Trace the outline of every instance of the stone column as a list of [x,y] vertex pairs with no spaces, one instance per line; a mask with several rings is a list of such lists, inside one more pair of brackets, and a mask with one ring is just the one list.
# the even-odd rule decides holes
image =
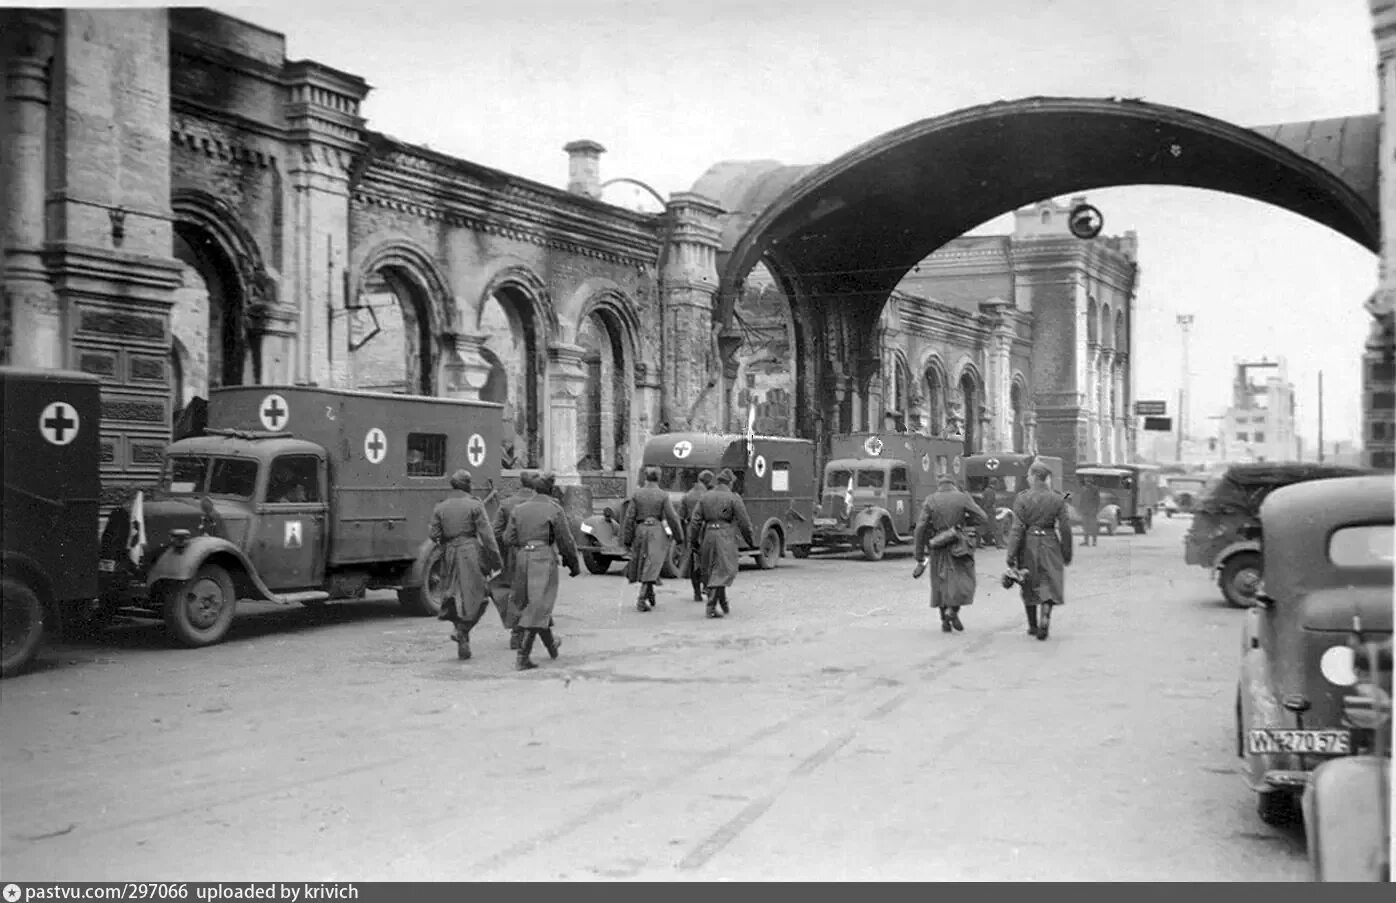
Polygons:
[[1037,455],[1038,451],[1036,432],[1037,419],[1035,413],[1031,411],[1025,411],[1022,415],[1022,420],[1024,440],[1024,453]]
[[639,465],[645,443],[658,432],[661,424],[662,393],[661,368],[653,362],[638,362],[635,367],[634,378],[634,395],[632,403],[632,420],[634,427],[631,432],[631,441],[627,454],[625,472],[627,480],[632,480]]
[[66,343],[58,300],[41,256],[46,237],[45,196],[48,185],[49,70],[54,51],[57,26],[53,11],[38,9],[11,9],[0,14],[0,38],[3,42],[5,86],[3,161],[3,232],[4,262],[3,309],[0,313],[0,362],[35,368],[59,368],[66,365],[64,350]]
[[662,372],[663,399],[661,417],[674,430],[686,430],[691,423],[723,423],[724,392],[720,362],[713,360],[713,313],[718,284],[716,257],[722,233],[717,219],[722,210],[716,203],[693,193],[673,194],[667,208],[669,228],[660,277]]
[[1378,55],[1379,106],[1381,113],[1379,137],[1379,210],[1382,227],[1382,247],[1378,267],[1379,286],[1365,305],[1374,321],[1365,345],[1363,360],[1363,428],[1364,463],[1373,468],[1396,469],[1396,355],[1392,352],[1396,343],[1396,239],[1396,128],[1396,3],[1391,0],[1369,0]]
[[826,427],[831,435],[837,435],[849,431],[849,425],[843,421],[843,405],[847,395],[849,380],[844,372],[831,362],[826,369],[825,378],[825,419]]
[[483,352],[488,339],[486,335],[454,333],[443,335],[442,342],[447,352],[444,370],[446,377],[443,393],[446,397],[474,400],[480,400],[480,391],[487,382],[492,368]]
[[295,308],[279,304],[263,307],[254,321],[254,341],[260,342],[260,382],[266,384],[288,384],[293,382],[296,370],[296,354],[299,313]]
[[1087,455],[1093,457],[1098,454],[1098,445],[1099,419],[1098,415],[1100,348],[1097,343],[1087,342],[1087,386],[1084,394],[1085,408],[1084,412],[1087,428]]
[[986,404],[989,422],[985,432],[985,448],[1006,449],[1012,445],[1012,421],[1011,398],[1012,365],[1011,356],[1014,334],[1014,307],[1011,302],[996,298],[980,304],[981,313],[989,319],[990,332],[986,357]]
[[579,438],[577,432],[577,400],[585,385],[586,377],[584,366],[585,349],[575,345],[559,343],[548,346],[548,379],[549,421],[547,468],[553,472],[561,483],[576,483],[580,481],[576,463],[579,457]]
[[1096,453],[1101,463],[1114,463],[1113,452],[1113,427],[1112,406],[1114,370],[1113,362],[1114,356],[1114,348],[1104,347],[1100,350],[1100,359],[1098,383],[1098,397],[1096,401],[1099,443]]
[[862,359],[864,409],[867,427],[871,431],[882,430],[886,406],[884,399],[884,389],[883,362],[880,355]]

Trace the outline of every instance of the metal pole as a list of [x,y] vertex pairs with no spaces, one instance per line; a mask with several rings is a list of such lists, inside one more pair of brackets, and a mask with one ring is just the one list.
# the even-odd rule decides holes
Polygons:
[[1323,381],[1323,373],[1320,369],[1318,373],[1318,459],[1319,463],[1323,463],[1325,459],[1324,438],[1324,404]]
[[1180,464],[1183,459],[1183,447],[1188,425],[1188,412],[1190,373],[1190,328],[1194,319],[1193,314],[1176,315],[1176,322],[1182,332],[1182,347],[1181,352],[1182,374],[1179,393],[1178,428],[1178,441],[1177,456]]

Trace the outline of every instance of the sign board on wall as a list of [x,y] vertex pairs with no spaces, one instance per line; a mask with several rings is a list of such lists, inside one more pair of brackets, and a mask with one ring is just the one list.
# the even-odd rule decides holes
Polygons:
[[1144,417],[1144,430],[1149,431],[1172,432],[1172,418],[1166,417]]
[[1160,417],[1166,415],[1166,402],[1162,401],[1135,401],[1135,415],[1142,417]]

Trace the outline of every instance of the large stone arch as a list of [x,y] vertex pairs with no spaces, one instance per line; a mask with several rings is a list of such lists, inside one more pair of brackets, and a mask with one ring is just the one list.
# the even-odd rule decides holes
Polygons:
[[931,435],[940,436],[946,434],[949,412],[948,407],[953,390],[950,372],[940,354],[933,349],[926,349],[920,354],[914,376],[918,382],[918,393],[922,398],[921,406],[923,413],[921,426]]
[[[1131,100],[1075,98],[1031,98],[988,104],[921,121],[881,135],[822,167],[797,169],[797,178],[760,212],[750,211],[721,271],[716,319],[726,324],[737,288],[755,262],[775,251],[795,273],[809,275],[811,294],[836,294],[878,306],[913,265],[944,243],[999,215],[1047,197],[1114,186],[1149,184],[1211,189],[1264,201],[1324,224],[1375,252],[1381,247],[1376,197],[1376,116],[1311,125],[1329,141],[1298,140],[1284,128],[1252,130],[1183,109]],[[1292,139],[1309,157],[1280,142]]]
[[[403,357],[405,389],[412,394],[436,395],[444,385],[443,367],[447,359],[446,335],[457,332],[458,317],[454,298],[446,278],[430,255],[413,240],[404,236],[392,235],[367,244],[352,266],[352,291],[347,301],[351,317],[357,310],[358,299],[381,280],[397,299],[403,321],[400,340],[405,347],[388,350]],[[376,316],[359,328],[370,328],[377,323]]]
[[1009,398],[1010,411],[1009,416],[1009,425],[1011,450],[1015,452],[1026,453],[1028,449],[1027,434],[1028,416],[1031,412],[1031,404],[1027,379],[1021,370],[1014,370],[1010,381]]
[[548,349],[561,337],[561,327],[546,284],[529,266],[507,260],[494,270],[484,284],[467,319],[470,331],[483,337],[481,352],[491,371],[479,393],[482,400],[504,404],[503,460],[507,469],[540,467],[544,462],[549,420]]
[[968,355],[961,355],[956,364],[950,384],[951,398],[957,397],[960,405],[961,427],[963,432],[966,455],[975,454],[983,450],[985,435],[988,426],[987,409],[987,385],[979,368]]
[[629,470],[635,450],[634,413],[632,403],[640,347],[641,324],[636,304],[619,286],[609,280],[589,279],[575,291],[567,306],[578,313],[570,326],[572,342],[583,349],[584,382],[578,400],[577,416],[578,470],[585,472],[620,472]]

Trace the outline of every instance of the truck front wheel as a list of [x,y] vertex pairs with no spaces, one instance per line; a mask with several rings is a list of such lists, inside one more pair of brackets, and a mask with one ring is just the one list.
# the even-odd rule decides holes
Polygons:
[[612,564],[613,559],[609,557],[596,552],[584,551],[580,554],[584,564],[589,573],[596,575],[603,575],[608,572]]
[[28,585],[7,577],[0,581],[0,605],[3,617],[3,633],[0,637],[0,643],[3,647],[3,657],[0,661],[0,676],[8,678],[22,672],[31,664],[41,646],[45,629],[44,607],[41,599]]
[[864,557],[868,560],[877,561],[882,559],[885,551],[886,535],[883,526],[879,524],[871,527],[864,528],[860,533],[861,546]]
[[772,528],[767,528],[764,532],[756,560],[760,569],[767,570],[777,567],[781,552],[782,543],[779,534]]
[[164,585],[162,597],[162,613],[164,621],[174,638],[185,646],[198,647],[216,644],[225,638],[234,618],[237,600],[232,578],[223,567],[212,563],[204,563],[192,578],[182,581],[167,581]]

